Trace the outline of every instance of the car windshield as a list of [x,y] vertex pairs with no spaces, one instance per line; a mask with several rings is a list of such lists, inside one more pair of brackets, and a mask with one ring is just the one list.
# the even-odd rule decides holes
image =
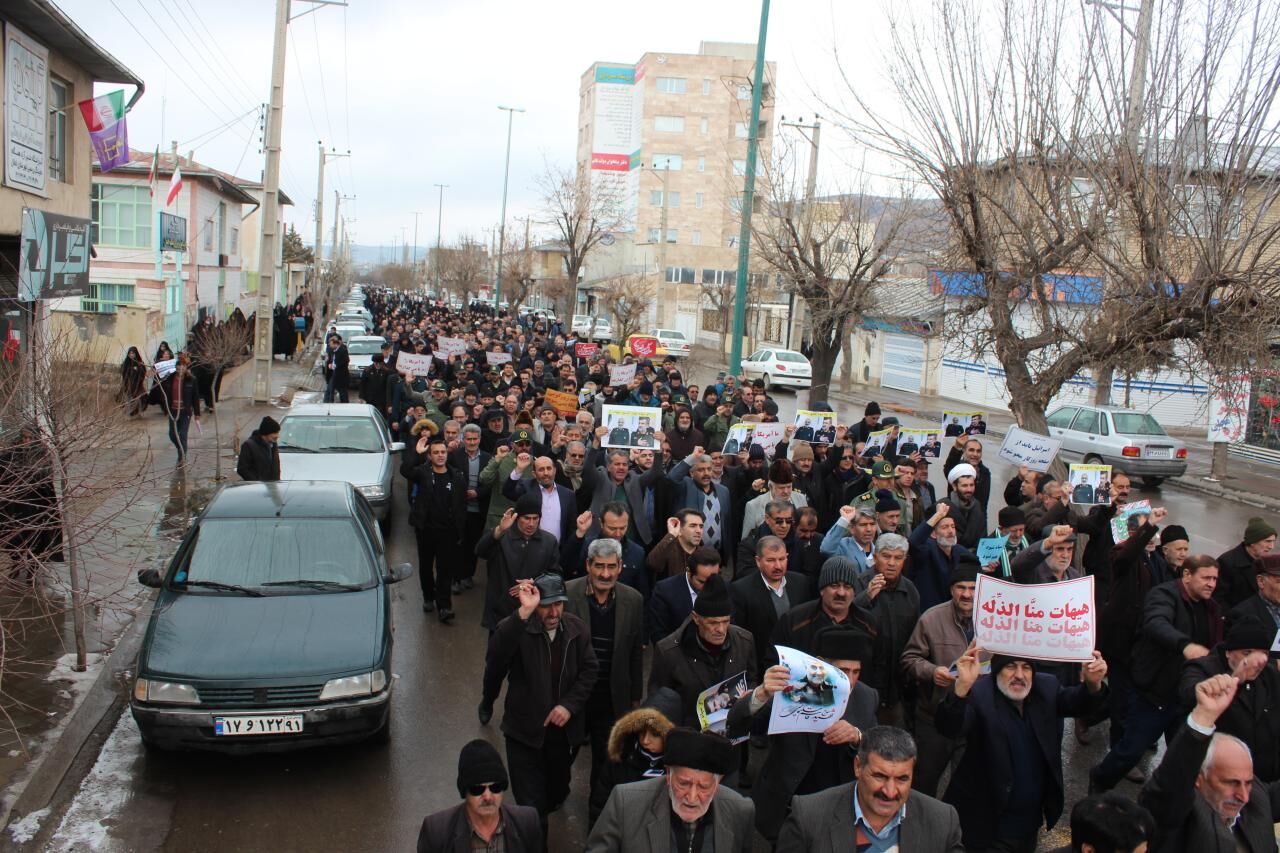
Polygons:
[[316,452],[358,452],[381,453],[384,449],[380,433],[372,421],[364,417],[308,416],[287,416],[281,424],[281,431],[278,445],[281,452],[301,451]]
[[777,360],[789,363],[803,363],[807,361],[804,356],[798,353],[786,351],[777,351],[775,354]]
[[208,519],[201,524],[189,561],[174,577],[176,583],[190,583],[197,588],[206,583],[225,584],[252,589],[269,585],[294,592],[298,581],[314,582],[312,588],[330,585],[371,586],[375,579],[371,556],[362,544],[360,531],[352,518],[330,518]]
[[380,352],[383,342],[374,340],[376,341],[353,341],[348,344],[348,351],[350,355],[371,355]]
[[1154,417],[1145,413],[1126,413],[1112,412],[1112,419],[1118,433],[1129,435],[1144,435],[1163,436],[1167,434]]
[[685,340],[685,337],[682,332],[667,330],[660,330],[659,334],[663,337],[676,340]]

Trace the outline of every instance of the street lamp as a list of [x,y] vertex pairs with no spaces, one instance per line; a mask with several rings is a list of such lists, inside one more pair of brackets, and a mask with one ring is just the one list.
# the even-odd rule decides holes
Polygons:
[[441,248],[442,213],[443,199],[443,189],[449,186],[444,184],[434,184],[439,190],[438,216],[437,219],[437,245],[436,243],[437,254],[435,268],[435,290],[437,299],[441,298],[441,282],[440,278]]
[[498,109],[508,111],[508,130],[501,211],[495,282],[494,310],[496,315],[501,299],[501,282],[503,253],[505,245],[505,218],[507,198],[513,116],[515,112],[525,112],[523,108],[508,107],[499,105]]

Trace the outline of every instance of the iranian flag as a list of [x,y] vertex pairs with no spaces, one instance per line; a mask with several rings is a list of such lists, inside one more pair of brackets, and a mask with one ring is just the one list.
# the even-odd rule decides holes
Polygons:
[[101,170],[107,172],[130,161],[124,103],[124,89],[98,97],[77,102],[86,124]]
[[159,145],[157,145],[148,178],[149,192],[150,197],[154,199],[156,191],[156,183],[158,175],[158,168],[160,153]]
[[166,208],[173,204],[182,188],[183,182],[179,166],[175,162],[175,169],[171,179],[165,205]]

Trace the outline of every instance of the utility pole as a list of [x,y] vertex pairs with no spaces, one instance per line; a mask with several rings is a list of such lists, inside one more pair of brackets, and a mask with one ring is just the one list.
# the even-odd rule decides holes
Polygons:
[[441,183],[433,185],[439,189],[439,195],[437,225],[437,236],[436,247],[437,253],[435,267],[435,283],[436,299],[441,298],[441,281],[440,268],[442,261],[442,248],[441,244],[442,222],[443,196],[443,189],[449,186]]
[[508,111],[508,129],[503,189],[495,281],[494,309],[496,315],[501,299],[502,254],[505,246],[505,220],[508,185],[513,116],[515,112],[524,112],[523,108],[508,107],[499,105],[498,109]]
[[412,256],[413,282],[415,286],[418,284],[418,263],[417,258],[418,236],[418,227],[420,211],[414,211],[414,234]]
[[[810,215],[810,209],[816,194],[816,187],[821,129],[820,116],[815,114],[813,125],[803,124],[803,116],[796,122],[787,122],[784,115],[779,125],[798,129],[803,136],[805,131],[809,131],[813,134],[805,137],[811,143],[811,152],[806,183],[804,202],[806,215]],[[793,331],[797,320],[795,307],[795,293],[793,287],[789,295],[789,303],[786,345],[788,349],[792,348]]]
[[759,130],[758,128],[764,78],[766,38],[770,5],[770,0],[762,0],[754,73],[750,123],[748,129],[748,142],[745,181],[741,214],[740,240],[733,317],[731,354],[729,366],[732,376],[741,370],[742,344],[744,331],[749,269],[752,212],[754,197]]

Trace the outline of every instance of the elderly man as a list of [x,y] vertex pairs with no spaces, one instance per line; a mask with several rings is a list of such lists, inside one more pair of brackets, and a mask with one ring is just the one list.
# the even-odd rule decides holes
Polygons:
[[537,811],[531,807],[504,803],[504,793],[509,783],[507,772],[496,749],[485,740],[476,739],[467,743],[460,752],[458,761],[457,788],[463,803],[429,815],[423,821],[417,841],[417,853],[454,853],[458,850],[492,849],[496,838],[507,853],[541,853],[544,847]]
[[[775,841],[788,812],[792,796],[813,793],[852,781],[852,757],[863,734],[875,726],[879,698],[877,693],[860,680],[861,671],[871,660],[872,646],[864,634],[839,627],[829,627],[818,633],[815,643],[816,656],[843,672],[850,682],[850,693],[843,716],[829,725],[821,734],[796,732],[770,735],[768,739],[768,755],[752,788],[751,796],[756,805],[757,827],[765,838]],[[730,711],[726,729],[731,737],[745,736],[752,727],[754,720],[769,720],[772,711],[773,697],[791,684],[790,668],[775,664],[766,671],[762,682],[747,699],[735,703]]]
[[709,577],[720,574],[721,568],[720,556],[715,550],[701,545],[687,557],[685,573],[662,580],[655,585],[647,606],[647,628],[650,641],[655,644],[678,629],[690,615],[697,597]]
[[541,499],[537,494],[526,494],[517,501],[515,507],[507,509],[496,526],[483,534],[476,546],[475,555],[486,560],[488,573],[485,606],[481,624],[493,631],[501,620],[516,610],[509,592],[520,580],[558,571],[559,548],[553,536],[540,529]]
[[844,506],[840,508],[840,517],[824,536],[820,547],[823,554],[828,557],[839,556],[852,560],[861,572],[869,571],[874,554],[874,540],[879,531],[874,512],[861,507]]
[[1241,543],[1218,557],[1220,572],[1219,583],[1214,595],[1225,608],[1232,608],[1258,592],[1255,579],[1259,573],[1259,561],[1274,550],[1277,539],[1276,529],[1262,517],[1253,517],[1247,522]]
[[491,708],[506,679],[507,687],[502,726],[514,795],[518,803],[531,806],[538,810],[545,842],[548,815],[562,805],[570,790],[572,761],[586,734],[584,712],[597,678],[598,664],[592,647],[591,630],[579,617],[564,612],[567,596],[562,578],[554,573],[518,582],[513,592],[519,603],[518,610],[501,621],[490,640],[484,672],[481,709]]
[[[811,581],[803,575],[788,571],[788,555],[786,542],[773,535],[760,538],[756,544],[754,560],[756,572],[744,572],[730,587],[733,606],[733,623],[746,628],[754,637],[757,671],[764,671],[766,650],[771,648],[770,639],[778,619],[791,608],[812,599]],[[789,504],[783,504],[788,511],[793,510]]]
[[1250,746],[1235,737],[1215,730],[1217,722],[1234,701],[1240,682],[1229,674],[1218,674],[1195,685],[1195,706],[1139,796],[1139,803],[1149,809],[1156,822],[1156,837],[1150,853],[1201,853],[1205,851],[1276,851],[1274,823],[1280,815],[1280,785],[1255,780]]
[[566,611],[577,617],[589,628],[592,648],[598,664],[597,678],[586,706],[586,723],[591,745],[591,790],[595,789],[601,769],[604,765],[610,732],[617,719],[638,705],[643,693],[642,652],[645,636],[643,629],[644,601],[639,592],[619,582],[622,565],[622,545],[614,539],[600,537],[587,547],[586,576],[566,583]]
[[674,511],[688,508],[700,511],[704,515],[703,543],[719,551],[724,563],[731,553],[729,531],[733,529],[731,517],[732,503],[728,488],[712,480],[712,458],[699,447],[695,447],[691,454],[672,468],[667,477],[675,485],[676,491],[672,506]]
[[1046,475],[1039,478],[1035,500],[1023,505],[1028,538],[1034,540],[1042,537],[1044,529],[1067,522],[1070,511],[1066,491],[1062,483]]
[[976,641],[956,662],[957,678],[952,691],[939,705],[935,717],[938,732],[945,737],[966,739],[966,749],[942,799],[960,812],[965,849],[1033,853],[1041,826],[1053,827],[1063,812],[1062,717],[1087,716],[1102,707],[1106,700],[1106,663],[1097,651],[1081,668],[1082,685],[1064,688],[1054,676],[1036,672],[1037,661],[995,654],[991,659],[991,674],[983,676]]
[[753,841],[754,805],[720,782],[737,764],[734,747],[720,735],[678,727],[667,734],[664,750],[667,775],[615,787],[587,840],[586,853],[684,853],[688,851],[724,851],[728,853],[750,853]]
[[902,576],[908,550],[907,539],[895,533],[885,533],[878,536],[872,572],[860,574],[854,581],[855,605],[867,613],[874,628],[876,660],[864,675],[868,685],[880,692],[879,720],[889,725],[902,725],[905,718],[902,700],[904,678],[899,665],[901,655],[918,619],[920,611],[920,597],[914,583]]
[[1081,578],[1083,572],[1073,564],[1075,544],[1075,532],[1069,525],[1054,526],[1050,535],[1025,549],[1011,564],[1012,577],[1017,583],[1032,584],[1053,583]]
[[762,523],[754,530],[744,531],[735,556],[735,577],[739,577],[752,573],[757,543],[764,537],[775,537],[782,540],[791,560],[791,568],[799,568],[798,545],[795,533],[797,512],[790,501],[769,501]]
[[915,745],[907,731],[887,726],[877,726],[863,733],[854,762],[854,782],[793,799],[792,810],[779,835],[776,853],[844,853],[848,851],[908,851],[912,853],[961,853],[961,825],[955,809],[913,789],[912,777],[916,756]]
[[911,576],[920,594],[921,610],[926,610],[948,600],[947,586],[952,573],[963,558],[970,556],[970,551],[957,543],[955,521],[949,516],[953,506],[940,500],[931,516],[920,524],[912,531],[909,542],[911,550]]

